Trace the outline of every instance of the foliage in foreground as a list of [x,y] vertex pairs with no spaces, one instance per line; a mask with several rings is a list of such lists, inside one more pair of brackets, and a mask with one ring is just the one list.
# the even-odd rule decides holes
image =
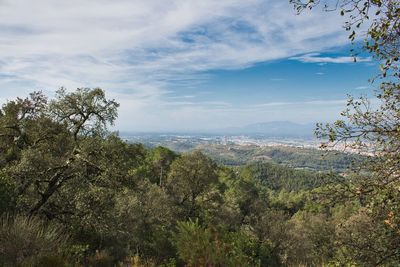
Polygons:
[[2,216],[0,223],[0,262],[5,266],[37,265],[51,258],[57,259],[67,242],[67,236],[63,233],[62,228],[57,225],[47,222],[42,221],[35,217],[28,217],[21,215],[17,215],[13,216]]
[[332,201],[332,194],[326,195],[326,190],[341,189],[341,181],[350,177],[296,170],[268,163],[257,163],[235,168],[220,166],[199,151],[179,155],[165,148],[148,149],[141,145],[126,143],[114,134],[107,133],[106,127],[116,116],[117,103],[106,99],[101,89],[80,89],[72,93],[61,91],[55,100],[48,102],[44,95],[37,93],[26,99],[19,99],[5,103],[0,113],[0,190],[1,223],[0,228],[0,263],[4,266],[115,266],[123,264],[131,266],[312,266],[349,264],[363,266],[379,265],[394,266],[398,255],[399,240],[396,236],[396,218],[394,214],[383,223],[365,204],[369,202],[364,198],[350,198],[345,203]]
[[[299,12],[305,9],[312,9],[322,4],[325,10],[337,11],[346,18],[345,29],[350,32],[349,39],[353,42],[358,41],[357,37],[361,35],[364,39],[363,48],[379,62],[381,71],[377,76],[372,78],[370,82],[376,82],[376,77],[380,83],[376,91],[377,105],[373,105],[366,97],[355,98],[350,96],[348,100],[347,107],[341,114],[344,118],[328,125],[318,124],[317,137],[330,139],[324,146],[334,146],[338,143],[343,143],[350,148],[370,155],[351,177],[327,188],[326,193],[331,195],[335,199],[343,202],[349,199],[358,199],[363,207],[363,212],[354,215],[344,227],[352,227],[355,231],[349,240],[345,242],[347,248],[345,252],[362,248],[368,248],[352,258],[356,263],[362,259],[370,265],[388,265],[400,261],[399,241],[400,237],[400,140],[400,71],[399,67],[400,49],[400,2],[389,0],[339,0],[335,1],[313,0],[291,0]],[[367,24],[368,29],[364,31],[359,30],[362,24]],[[385,243],[384,247],[380,246],[381,242]],[[354,238],[360,242],[352,242]],[[373,228],[371,232],[364,231]],[[344,238],[348,231],[344,231]]]

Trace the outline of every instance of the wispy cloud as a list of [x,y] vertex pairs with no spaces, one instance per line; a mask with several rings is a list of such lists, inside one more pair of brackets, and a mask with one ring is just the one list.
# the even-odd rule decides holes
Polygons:
[[283,78],[271,78],[270,81],[277,82],[285,81],[285,79]]
[[271,102],[254,105],[254,107],[270,107],[295,105],[297,106],[314,105],[318,106],[333,105],[345,105],[346,103],[346,99],[336,99],[332,100],[316,100],[304,101],[284,102]]
[[189,99],[197,97],[194,95],[183,95],[181,96],[169,96],[166,98],[171,99]]
[[344,56],[335,57],[321,56],[321,54],[317,53],[310,53],[300,56],[291,57],[290,59],[299,61],[305,63],[317,63],[321,64],[332,63],[339,64],[354,63],[356,59],[356,62],[369,62],[373,59],[370,57],[355,57],[357,58]]
[[[121,102],[119,124],[122,128],[151,126],[161,121],[175,123],[184,117],[191,115],[194,122],[202,116],[215,118],[215,124],[227,118],[208,112],[212,108],[228,108],[230,103],[196,101],[191,92],[175,97],[169,94],[171,87],[178,86],[189,88],[210,78],[204,73],[212,70],[245,68],[260,62],[290,57],[304,62],[329,63],[341,63],[350,61],[348,57],[330,58],[310,53],[347,43],[346,33],[339,27],[342,18],[332,13],[312,12],[297,16],[287,1],[265,0],[218,0],[189,1],[183,0],[148,1],[132,0],[99,1],[59,0],[2,0],[0,4],[0,84],[4,89],[0,89],[0,98],[10,98],[38,89],[53,91],[61,86],[69,88],[99,86],[108,90],[108,94]],[[369,61],[366,57],[360,61]],[[305,56],[292,57],[301,54]]]
[[368,86],[359,86],[353,89],[357,90],[365,90],[371,88]]
[[[117,84],[112,87],[121,87],[120,82],[133,81],[165,81],[186,79],[188,74],[212,69],[245,67],[258,62],[286,57],[309,50],[317,50],[342,43],[343,39],[337,38],[341,30],[336,26],[318,26],[316,22],[327,15],[318,13],[296,16],[289,4],[284,1],[249,0],[193,1],[170,0],[162,1],[90,1],[66,0],[62,1],[40,0],[35,1],[17,0],[0,1],[0,54],[1,60],[0,71],[45,87],[65,85],[70,86],[93,84]],[[336,16],[326,16],[325,20],[337,22]]]

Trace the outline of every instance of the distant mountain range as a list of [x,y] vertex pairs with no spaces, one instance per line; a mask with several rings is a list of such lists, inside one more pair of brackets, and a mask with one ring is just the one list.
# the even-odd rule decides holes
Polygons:
[[258,134],[273,137],[312,137],[314,133],[315,128],[315,124],[300,124],[287,121],[275,121],[271,122],[268,122],[251,124],[240,127],[232,127],[218,130],[217,132],[227,134]]

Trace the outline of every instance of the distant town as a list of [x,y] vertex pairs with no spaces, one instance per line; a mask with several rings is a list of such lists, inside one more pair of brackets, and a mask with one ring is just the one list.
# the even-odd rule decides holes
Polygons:
[[[162,133],[121,133],[119,137],[131,143],[140,143],[150,147],[163,146],[178,152],[184,152],[199,148],[203,148],[212,145],[216,145],[227,146],[231,145],[240,146],[275,147],[288,147],[321,150],[321,144],[327,141],[311,137],[298,137],[276,136],[276,137],[260,134],[238,135],[204,134]],[[347,153],[352,153],[368,155],[372,155],[371,151],[360,151],[352,148],[345,144],[338,143],[334,146],[324,148],[327,150],[332,150]]]
[[283,146],[303,148],[319,148],[322,140],[315,139],[299,138],[277,137],[270,137],[259,135],[251,136],[253,135],[207,135],[185,134],[163,134],[149,133],[147,134],[121,134],[121,138],[133,143],[142,143],[149,146],[156,146],[160,145],[169,147],[177,144],[186,144],[187,146],[194,147],[198,145],[210,144],[229,145],[254,145],[262,147],[263,146]]

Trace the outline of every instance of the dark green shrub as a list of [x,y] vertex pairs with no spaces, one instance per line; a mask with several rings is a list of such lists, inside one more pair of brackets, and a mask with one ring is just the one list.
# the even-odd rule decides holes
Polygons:
[[59,226],[45,223],[38,218],[34,217],[29,217],[21,215],[14,216],[3,216],[0,220],[0,263],[5,266],[31,266],[40,260],[44,260],[46,256],[54,255],[56,253],[66,244],[67,239],[62,230]]
[[54,254],[56,255],[47,255],[42,257],[36,261],[35,266],[40,267],[66,267],[70,266],[68,264],[62,256],[60,255]]

